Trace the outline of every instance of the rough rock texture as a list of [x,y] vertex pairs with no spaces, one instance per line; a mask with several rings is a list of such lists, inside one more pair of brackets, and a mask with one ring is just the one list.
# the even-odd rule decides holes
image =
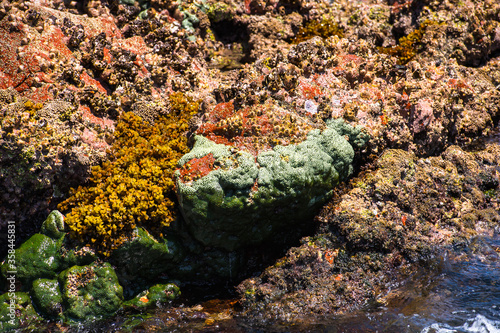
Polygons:
[[400,150],[386,150],[376,162],[375,169],[361,175],[350,182],[351,189],[324,207],[318,218],[320,224],[317,234],[303,239],[300,247],[290,249],[286,256],[264,271],[262,275],[244,281],[238,288],[246,311],[268,319],[293,322],[305,317],[346,313],[384,296],[400,279],[410,276],[422,262],[431,259],[443,250],[463,250],[475,235],[499,233],[500,223],[498,187],[500,179],[498,164],[500,156],[500,144],[488,144],[484,150],[468,153],[456,146],[449,147],[440,156],[425,158],[416,158],[414,154]]
[[158,306],[160,304],[167,303],[174,300],[180,295],[180,291],[179,287],[174,284],[170,283],[171,284],[161,284],[155,285],[144,291],[140,293],[134,298],[124,303],[124,308],[130,307],[136,309]]
[[[178,91],[202,102],[199,113],[192,121],[188,136],[200,135],[236,151],[246,149],[252,156],[302,144],[310,131],[322,132],[332,118],[362,128],[371,137],[365,146],[357,145],[349,135],[345,138],[354,147],[353,170],[365,170],[345,189],[337,189],[335,199],[324,207],[317,220],[321,227],[306,226],[311,236],[259,276],[243,282],[239,287],[247,316],[290,321],[309,315],[327,315],[352,310],[383,294],[397,278],[409,275],[417,264],[446,248],[462,248],[479,232],[498,232],[498,146],[481,142],[498,125],[500,100],[500,6],[497,1],[401,1],[308,1],[304,0],[188,1],[153,0],[149,1],[0,1],[0,169],[0,229],[10,220],[15,220],[20,242],[34,234],[51,209],[68,195],[70,186],[84,185],[91,166],[106,160],[106,148],[112,144],[115,121],[129,110],[151,123],[172,109],[168,97]],[[152,256],[145,263],[159,279],[175,276],[190,280],[226,283],[257,263],[269,250],[252,245],[232,251],[235,241],[222,242],[193,224],[179,219],[164,231],[165,239],[133,238],[122,256],[130,259],[130,265],[115,257],[119,282],[140,278],[144,288],[150,287],[146,272],[135,272],[139,257],[132,251]],[[32,281],[53,291],[53,281],[60,272],[76,265],[85,267],[98,258],[92,250],[61,235],[62,227],[55,223],[17,249],[22,264],[19,290],[30,291]],[[57,290],[48,298],[46,316],[59,315]],[[272,237],[293,240],[300,225]],[[303,36],[319,36],[295,45]],[[23,298],[22,309],[30,308],[29,301]],[[187,178],[197,176],[184,169]],[[169,261],[159,269],[158,261]]]
[[65,308],[65,315],[72,319],[79,320],[86,320],[94,318],[105,317],[112,315],[121,307],[123,300],[123,289],[118,282],[118,279],[113,269],[109,263],[105,263],[101,265],[74,266],[60,273],[58,279],[62,295],[63,305]]
[[[20,327],[24,327],[27,329],[34,329],[41,324],[43,319],[36,311],[30,299],[29,293],[21,292],[16,292],[11,295],[7,293],[0,295],[0,329],[4,331],[12,330]],[[15,315],[13,319],[9,316],[11,303],[13,299],[13,307]]]

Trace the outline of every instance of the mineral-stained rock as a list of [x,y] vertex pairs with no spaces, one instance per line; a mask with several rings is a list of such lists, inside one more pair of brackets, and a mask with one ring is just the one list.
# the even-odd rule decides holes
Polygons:
[[74,320],[83,320],[108,316],[114,313],[121,307],[123,299],[123,288],[119,285],[117,276],[109,263],[105,263],[100,265],[94,264],[86,266],[74,266],[60,273],[58,279],[61,289],[65,311],[65,315]]

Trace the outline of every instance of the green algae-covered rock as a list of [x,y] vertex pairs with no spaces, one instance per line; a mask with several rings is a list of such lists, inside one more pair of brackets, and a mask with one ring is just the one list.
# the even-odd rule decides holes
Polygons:
[[73,266],[77,265],[81,266],[90,264],[98,259],[98,257],[94,250],[86,246],[82,246],[81,244],[74,244],[66,237],[63,242],[62,246],[59,250],[61,254],[62,263],[60,269],[60,271]]
[[[313,217],[318,208],[332,195],[334,186],[351,175],[354,152],[349,140],[361,145],[365,139],[361,132],[342,122],[334,122],[323,131],[313,130],[308,133],[307,139],[298,144],[283,146],[278,145],[271,150],[262,152],[256,156],[229,146],[217,144],[202,136],[196,136],[196,142],[191,152],[183,156],[178,163],[179,169],[176,173],[177,192],[182,212],[194,237],[206,245],[220,247],[231,250],[250,244],[261,242],[276,230]],[[180,170],[190,168],[190,175],[196,174],[194,167],[199,167],[199,178],[184,178]]]
[[123,289],[118,282],[118,279],[113,269],[109,263],[103,263],[102,265],[74,266],[60,273],[58,279],[62,291],[63,305],[65,309],[64,313],[68,318],[76,320],[84,320],[109,316],[115,313],[121,306],[123,299]]
[[[180,244],[171,237],[164,238],[157,240],[145,230],[142,228],[137,228],[134,237],[112,253],[110,261],[116,268],[116,272],[121,284],[128,289],[134,294],[143,289],[145,284],[155,279],[161,274],[166,272],[173,267],[184,257],[184,252]],[[133,289],[139,288],[138,291]]]
[[60,290],[58,280],[42,279],[38,279],[33,282],[31,293],[33,303],[37,308],[39,312],[49,318],[61,318],[63,313],[62,302],[62,295]]
[[21,292],[15,292],[13,293],[5,293],[0,296],[0,331],[6,331],[19,328],[26,328],[26,332],[42,320],[35,310],[27,293]]
[[166,303],[172,301],[180,296],[180,290],[178,286],[172,283],[166,284],[158,284],[151,287],[147,290],[142,292],[132,299],[128,301],[123,304],[124,308],[129,307],[137,308],[141,308],[152,307],[162,303]]
[[[35,234],[24,242],[19,248],[15,250],[16,266],[16,277],[23,285],[24,289],[29,289],[33,280],[40,278],[55,278],[61,267],[61,257],[58,251],[61,245],[62,240],[55,240],[43,234]],[[1,267],[2,274],[5,278],[7,275],[7,271],[11,270],[7,263],[3,263]]]
[[43,223],[40,230],[40,233],[55,239],[59,239],[65,235],[65,230],[64,217],[59,211],[55,210],[49,214],[47,218]]

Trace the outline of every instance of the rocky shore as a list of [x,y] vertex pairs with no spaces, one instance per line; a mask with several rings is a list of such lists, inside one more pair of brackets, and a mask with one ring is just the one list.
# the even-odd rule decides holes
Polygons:
[[500,141],[496,135],[500,113],[500,5],[493,1],[277,1],[221,1],[119,0],[82,1],[1,1],[0,7],[0,256],[5,258],[0,267],[0,330],[29,327],[45,321],[67,325],[155,307],[170,307],[172,318],[199,316],[203,309],[178,307],[176,301],[184,288],[228,286],[236,290],[237,300],[219,303],[204,317],[205,326],[239,315],[259,323],[278,322],[287,324],[357,311],[368,305],[391,303],[392,292],[443,252],[462,253],[476,238],[499,234]]

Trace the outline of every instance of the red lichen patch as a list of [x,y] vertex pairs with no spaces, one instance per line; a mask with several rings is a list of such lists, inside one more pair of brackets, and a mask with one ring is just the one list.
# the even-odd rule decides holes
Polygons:
[[215,159],[212,153],[211,153],[201,158],[195,158],[184,164],[179,170],[181,175],[180,179],[184,182],[192,181],[201,178],[205,176],[212,171],[220,167],[214,167]]
[[112,131],[114,131],[115,126],[115,122],[112,120],[108,118],[103,118],[97,117],[91,113],[90,108],[86,106],[82,105],[80,105],[78,110],[82,113],[82,119],[86,122],[100,126],[102,129],[106,129],[106,128]]
[[106,61],[109,65],[112,61],[112,59],[113,57],[110,52],[108,48],[104,47],[103,50],[103,57],[104,61]]
[[23,92],[23,96],[28,98],[38,103],[42,103],[49,100],[52,100],[54,97],[51,91],[50,92],[50,87],[49,85],[45,85],[41,87],[36,89],[29,89]]
[[305,99],[313,99],[316,97],[322,96],[323,94],[322,89],[315,83],[301,77],[299,81],[298,91],[300,92],[299,94]]
[[133,37],[117,41],[118,45],[122,48],[126,50],[130,51],[135,54],[140,55],[147,53],[149,53],[151,50],[146,44],[143,38],[139,36],[135,36]]
[[[55,53],[68,60],[73,59],[72,53],[63,42],[63,36],[62,31],[58,28],[48,25],[41,34],[33,28],[18,22],[16,28],[12,29],[11,24],[6,20],[0,21],[0,48],[2,51],[0,54],[0,89],[4,89],[9,87],[13,87],[24,96],[29,98],[37,102],[42,102],[53,98],[53,96],[49,91],[49,86],[56,84],[51,77],[52,71],[48,68],[52,61],[50,54]],[[28,45],[25,41],[29,41]]]
[[270,102],[260,105],[248,106],[238,110],[234,110],[234,106],[232,102],[218,104],[210,111],[205,115],[206,120],[198,129],[196,133],[202,135],[219,144],[223,144],[233,146],[249,152],[255,156],[263,151],[271,149],[277,145],[286,145],[298,143],[305,139],[307,132],[313,128],[309,120],[302,117],[292,112],[286,110]]
[[107,93],[106,89],[102,86],[100,82],[90,77],[87,72],[83,71],[81,75],[80,76],[80,80],[87,86],[91,86],[95,88],[100,92],[105,94]]
[[49,56],[50,52],[58,52],[60,56],[61,56],[67,59],[70,58],[74,58],[71,51],[64,42],[64,38],[65,36],[60,28],[55,26],[49,26],[40,36],[39,45],[38,43],[40,54],[41,56],[45,56],[48,61],[50,58]]

